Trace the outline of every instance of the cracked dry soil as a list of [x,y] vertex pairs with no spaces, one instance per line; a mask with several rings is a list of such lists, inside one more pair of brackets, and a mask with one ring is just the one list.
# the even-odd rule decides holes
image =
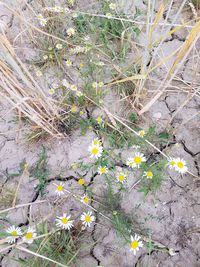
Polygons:
[[[162,244],[169,249],[173,249],[175,253],[171,255],[165,251],[155,249],[150,252],[142,250],[135,256],[131,255],[128,249],[116,234],[111,224],[100,215],[96,214],[97,222],[87,233],[87,243],[93,244],[88,251],[81,252],[77,263],[71,266],[93,267],[97,266],[116,267],[200,267],[200,180],[188,174],[182,176],[170,170],[160,189],[154,194],[149,194],[146,198],[139,192],[137,184],[131,192],[124,195],[121,207],[127,214],[136,210],[136,220],[140,221],[147,229],[151,229],[152,239]],[[25,143],[21,122],[16,122],[15,114],[3,99],[0,104],[0,192],[2,196],[7,189],[14,190],[18,184],[19,178],[10,174],[18,172],[20,164],[25,157],[28,166],[33,166],[37,160],[42,144],[47,148],[49,176],[45,182],[46,190],[45,196],[41,197],[35,189],[37,182],[28,172],[22,178],[17,198],[17,205],[25,203],[37,203],[18,209],[12,209],[4,216],[0,213],[0,225],[4,227],[8,226],[10,222],[20,226],[27,226],[30,222],[35,222],[54,211],[55,205],[59,207],[60,212],[64,211],[70,212],[75,219],[82,208],[78,202],[71,198],[58,202],[54,193],[54,183],[62,180],[67,189],[75,189],[77,194],[82,194],[83,190],[77,187],[77,181],[80,175],[86,180],[86,187],[90,188],[97,200],[101,202],[105,188],[101,177],[96,173],[83,173],[79,170],[73,170],[70,166],[74,163],[82,160],[86,163],[91,161],[87,154],[88,146],[95,137],[99,137],[95,131],[87,132],[85,136],[80,135],[80,130],[75,131],[72,135],[61,140],[49,140],[35,144]],[[200,101],[199,97],[190,98],[189,94],[184,92],[185,84],[177,80],[173,84],[140,120],[140,127],[147,128],[156,123],[158,132],[169,129],[173,132],[173,139],[167,145],[159,147],[161,151],[174,156],[180,156],[186,160],[190,169],[196,176],[200,176],[200,122],[199,113]],[[182,80],[189,84],[199,84],[200,80],[199,72],[199,62],[188,57],[180,72]],[[0,7],[0,12],[6,25],[6,34],[12,42],[18,33],[19,22],[15,16],[5,8]],[[179,34],[174,34],[165,41],[158,57],[165,56],[171,51],[185,41],[188,32],[182,30]],[[20,266],[12,257],[21,258],[29,257],[24,253],[18,253],[11,248],[0,255],[0,267],[11,267]],[[29,42],[22,39],[15,44],[18,48],[17,53],[25,63],[33,56],[35,51],[23,49]],[[137,6],[145,11],[147,7],[146,1],[124,1],[124,12],[131,12]],[[163,78],[174,60],[170,60],[163,66],[156,70],[154,75],[155,81]],[[13,7],[20,3],[18,10],[28,17],[29,11],[23,1],[12,1]],[[86,2],[89,7],[96,1],[80,1],[80,10]],[[194,81],[191,71],[195,64],[197,71]],[[181,16],[180,20],[189,17],[187,9]],[[173,91],[173,86],[183,88],[183,91]],[[157,157],[160,152],[153,151],[150,157]],[[144,38],[144,31],[138,41],[143,44]],[[179,113],[179,106],[187,100],[186,104]],[[7,207],[5,200],[0,203],[2,209]],[[182,1],[176,1],[172,11],[176,12],[176,6]],[[123,169],[127,166],[122,163],[115,163]],[[90,204],[97,209],[98,205],[95,201]],[[198,42],[195,50],[199,53],[200,44]],[[150,82],[150,86],[154,88],[156,82]],[[130,150],[119,152],[128,155]],[[137,179],[132,175],[131,179],[134,183]],[[29,4],[34,6],[34,1],[28,1]],[[48,219],[53,224],[53,218]],[[89,109],[87,114],[91,115]],[[10,0],[5,2],[10,4]]]

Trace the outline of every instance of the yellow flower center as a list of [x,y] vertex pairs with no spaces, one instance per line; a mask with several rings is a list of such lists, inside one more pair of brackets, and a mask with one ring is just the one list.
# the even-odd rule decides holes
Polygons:
[[79,179],[78,181],[79,185],[84,185],[85,181],[84,179]]
[[96,139],[94,141],[93,139],[93,144],[96,145],[100,145],[100,141]]
[[11,232],[12,237],[13,236],[17,236],[17,231],[15,230]]
[[142,160],[143,159],[139,156],[136,156],[134,159],[134,163],[138,165],[141,164]]
[[63,224],[67,224],[68,223],[68,219],[66,218],[62,218],[61,221]]
[[104,167],[103,166],[100,170],[101,173],[105,173],[106,172],[106,168]]
[[182,168],[180,169],[184,168],[184,166],[183,162],[177,162],[177,164],[178,168]]
[[57,187],[57,191],[63,191],[63,186],[62,185],[58,185]]
[[25,236],[27,240],[28,240],[32,239],[33,235],[33,233],[31,232],[27,232]]
[[97,118],[97,122],[100,123],[102,122],[102,119],[101,118]]
[[173,160],[171,160],[170,163],[171,166],[174,166],[175,165],[175,161]]
[[149,178],[152,178],[153,177],[153,173],[151,171],[147,171],[149,172],[146,172],[146,176]]
[[94,156],[95,155],[98,153],[98,148],[94,147],[94,149],[93,147],[91,152]]
[[118,178],[119,181],[122,182],[125,180],[125,176],[123,175],[119,175]]
[[89,202],[89,198],[88,197],[84,197],[83,201],[86,203],[88,203]]
[[88,215],[85,216],[85,221],[88,222],[90,222],[91,221],[91,217]]
[[78,110],[77,109],[74,105],[71,109],[71,112],[74,113]]
[[142,137],[144,137],[145,133],[146,132],[142,131],[138,134]]
[[131,248],[134,249],[138,248],[139,245],[138,241],[134,240],[131,242]]

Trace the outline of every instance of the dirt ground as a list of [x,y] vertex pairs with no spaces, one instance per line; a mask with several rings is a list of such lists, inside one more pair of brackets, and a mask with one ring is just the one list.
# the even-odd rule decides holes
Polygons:
[[[136,218],[151,232],[152,238],[174,252],[170,255],[164,251],[153,250],[150,254],[145,250],[140,250],[135,256],[129,252],[129,248],[118,237],[110,224],[100,215],[97,219],[98,223],[88,232],[88,242],[95,243],[88,253],[82,253],[76,266],[89,267],[101,266],[108,267],[186,267],[200,267],[200,201],[199,196],[200,180],[188,174],[182,176],[170,170],[160,189],[154,194],[150,194],[145,197],[139,192],[137,186],[129,193],[125,193],[121,206],[127,214],[135,210]],[[46,200],[38,204],[18,209],[11,210],[6,216],[0,215],[0,225],[7,228],[10,222],[22,226],[39,220],[53,210],[55,198],[53,183],[60,181],[58,176],[62,175],[65,186],[76,191],[77,195],[82,189],[77,188],[77,182],[81,170],[72,170],[71,165],[76,162],[84,161],[85,163],[90,162],[88,147],[96,135],[94,131],[88,131],[83,137],[78,129],[72,135],[59,140],[51,139],[34,144],[27,143],[24,138],[23,122],[18,121],[12,107],[2,98],[0,104],[0,189],[2,195],[4,190],[16,188],[19,182],[19,177],[13,177],[9,174],[18,172],[21,161],[25,158],[28,166],[32,166],[37,160],[43,144],[47,150],[49,175],[46,190],[47,194],[43,197],[39,196],[35,191],[37,181],[27,173],[22,179],[17,198],[17,204]],[[169,155],[180,156],[186,160],[191,172],[200,177],[200,99],[196,96],[190,99],[190,95],[180,91],[174,93],[173,88],[178,87],[185,88],[183,83],[177,80],[173,84],[149,110],[141,116],[140,125],[145,129],[156,123],[158,132],[167,128],[173,130],[173,140],[160,149]],[[1,24],[6,30],[11,43],[20,31],[21,26],[16,16],[0,5]],[[200,71],[198,58],[195,63],[192,57],[187,59],[181,70],[182,80],[189,82],[199,84],[200,80]],[[34,45],[24,38],[19,37],[15,43],[17,53],[23,62],[35,57]],[[98,200],[102,200],[105,187],[99,174],[95,176],[90,173],[81,173],[86,180],[86,184],[91,188]],[[185,41],[188,31],[180,31],[178,35],[173,35],[163,42],[161,57],[168,54]],[[27,255],[8,250],[0,258],[0,267],[11,267],[20,266],[11,257],[27,257]],[[170,61],[155,71],[153,80],[149,82],[148,87],[154,89],[157,81],[163,78],[173,61]],[[76,217],[81,205],[72,199],[67,199],[60,207],[60,211],[69,211]],[[123,1],[125,12],[129,12],[137,6],[143,8],[144,14],[147,7],[145,1],[133,1]],[[2,1],[10,4],[23,13],[26,18],[30,12],[26,7],[23,1],[7,1]],[[91,9],[93,1],[87,0],[80,4],[80,8],[86,9],[85,2]],[[180,21],[192,15],[187,9],[181,16]],[[120,150],[124,159],[133,150]],[[139,39],[140,44],[144,42],[144,32]],[[180,1],[175,1],[173,11],[176,12],[176,6]],[[197,54],[199,53],[200,41],[196,45]],[[117,111],[117,107],[113,103],[112,111]],[[192,71],[196,67],[196,74],[193,78]],[[184,102],[186,103],[179,113],[179,108]],[[29,1],[30,5],[34,6],[34,1]],[[136,181],[134,175],[131,181]],[[1,209],[5,208],[1,202]],[[94,207],[98,207],[96,203],[93,203]]]

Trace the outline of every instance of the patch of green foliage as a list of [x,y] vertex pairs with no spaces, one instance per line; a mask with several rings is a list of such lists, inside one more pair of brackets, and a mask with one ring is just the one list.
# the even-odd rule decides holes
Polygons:
[[143,192],[145,196],[150,192],[154,192],[159,189],[162,183],[165,178],[165,172],[166,160],[160,160],[160,161],[155,163],[149,162],[146,163],[141,165],[141,170],[143,170],[145,172],[151,171],[153,174],[153,175],[152,179],[148,179],[145,177],[143,177],[142,185],[139,190],[139,192]]
[[[131,22],[123,21],[119,19],[110,19],[105,17],[95,16],[82,15],[78,15],[78,17],[74,19],[74,22],[79,36],[85,36],[90,32],[96,40],[93,41],[97,44],[103,44],[104,51],[113,59],[120,59],[118,58],[124,59],[126,55],[129,48],[130,40],[131,36],[136,35],[134,36],[139,36],[139,28],[132,23]],[[120,17],[126,18],[126,16],[122,14]],[[122,46],[120,44],[120,40],[121,42],[123,38]],[[104,13],[105,13],[105,7],[103,9]],[[119,40],[119,43],[115,42]]]
[[[41,239],[36,239],[30,248],[32,251],[58,262],[67,266],[70,266],[76,261],[77,255],[79,251],[77,238],[75,238],[74,233],[70,231],[68,231],[62,230],[62,231],[51,233],[53,234],[49,235],[44,239],[40,240]],[[20,266],[35,267],[40,267],[59,266],[39,257],[31,257],[33,258],[25,259],[19,259]],[[47,234],[49,231],[47,224],[43,224],[38,231],[40,231],[42,235],[43,234]]]
[[34,167],[32,168],[31,169],[30,174],[38,180],[38,184],[35,189],[37,190],[42,197],[44,194],[46,183],[46,179],[48,175],[47,157],[46,151],[45,147],[42,147],[42,149],[39,155],[39,157]]
[[107,187],[107,189],[104,194],[103,199],[105,200],[103,203],[103,211],[110,215],[112,221],[112,225],[116,232],[116,233],[119,237],[123,237],[124,240],[127,241],[129,240],[130,232],[132,230],[139,232],[141,232],[139,225],[136,220],[135,220],[131,214],[127,214],[121,207],[121,204],[122,196],[120,192],[114,193],[112,183],[110,179],[109,175],[106,175]]
[[198,10],[199,8],[200,10],[200,0],[192,0],[192,2]]

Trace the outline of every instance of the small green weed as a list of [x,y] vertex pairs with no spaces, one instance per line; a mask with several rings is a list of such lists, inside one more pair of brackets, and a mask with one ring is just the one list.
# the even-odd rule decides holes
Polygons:
[[[50,259],[65,265],[67,266],[75,262],[77,258],[77,256],[79,249],[78,236],[76,236],[75,230],[72,232],[62,230],[62,231],[52,233],[52,234],[47,236],[46,238],[41,241],[42,240],[35,240],[34,244],[32,244],[30,248],[32,251],[37,253],[43,256],[50,258]],[[49,261],[46,260],[39,257],[33,257],[27,260],[25,259],[19,259],[20,266],[35,267],[40,267],[42,266],[47,267],[51,266]],[[49,230],[47,224],[42,224],[38,230],[41,234],[48,234]],[[54,266],[58,266],[55,264],[51,265]]]
[[36,189],[36,191],[40,193],[41,196],[45,195],[44,194],[45,189],[45,185],[46,179],[48,175],[47,160],[47,156],[45,147],[42,147],[42,149],[39,155],[39,157],[35,165],[30,171],[31,176],[35,177],[38,181],[38,184],[35,189]]

